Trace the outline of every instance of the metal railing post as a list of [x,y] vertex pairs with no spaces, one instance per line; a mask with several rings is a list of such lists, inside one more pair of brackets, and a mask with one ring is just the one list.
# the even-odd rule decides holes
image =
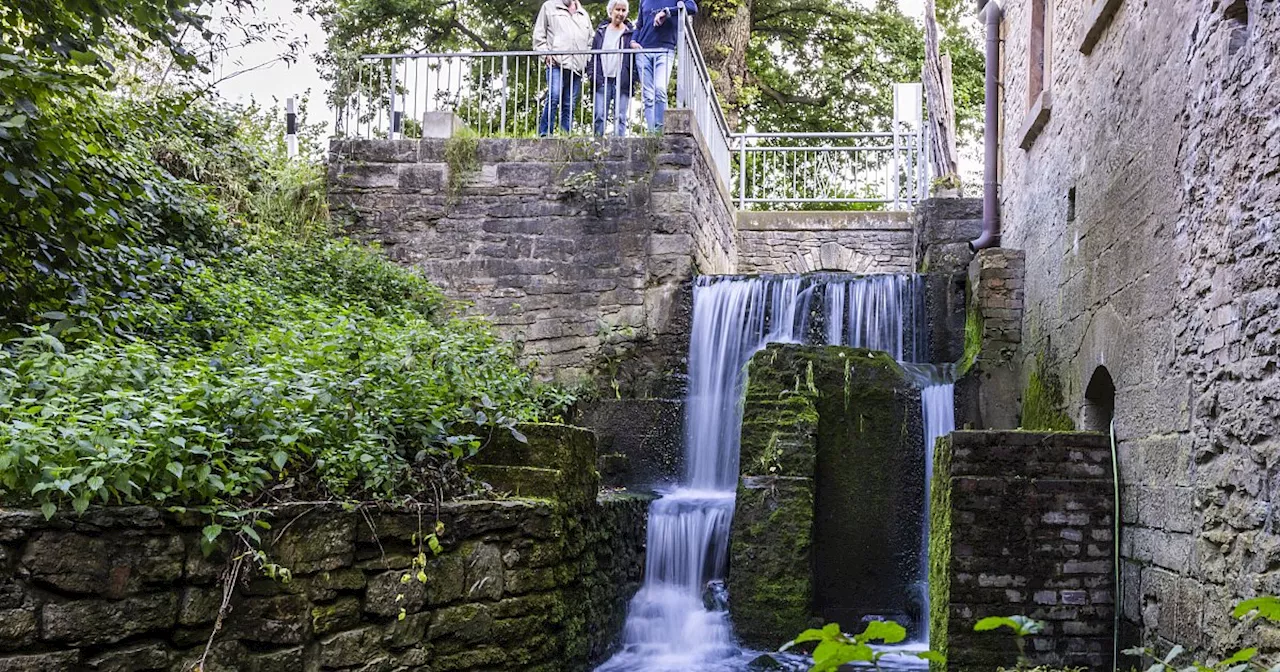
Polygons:
[[395,139],[396,90],[395,58],[389,59],[389,122],[388,139]]
[[747,171],[746,148],[747,139],[745,135],[740,135],[738,139],[740,143],[739,148],[739,178],[738,182],[739,210],[745,210],[746,206],[746,181]]
[[896,120],[893,124],[893,154],[892,167],[893,175],[890,181],[890,187],[893,191],[892,196],[893,205],[895,210],[901,209],[900,199],[901,197],[901,178],[899,160],[900,162],[900,130]]
[[676,107],[684,108],[688,106],[688,98],[687,67],[689,56],[685,32],[686,28],[686,7],[684,2],[680,0],[677,4],[678,9],[677,14],[678,21],[677,26],[676,91]]
[[508,58],[505,54],[502,58],[502,73],[501,96],[501,108],[499,132],[504,134],[507,130],[506,125],[507,116],[509,73]]

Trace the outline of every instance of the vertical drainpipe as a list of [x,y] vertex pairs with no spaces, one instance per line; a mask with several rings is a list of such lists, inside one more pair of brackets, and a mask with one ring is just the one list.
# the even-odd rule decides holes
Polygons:
[[987,0],[984,10],[986,34],[985,75],[985,109],[984,132],[985,148],[984,167],[983,228],[980,237],[969,242],[970,249],[975,251],[999,245],[1000,233],[1000,218],[998,196],[998,180],[999,86],[1000,31],[1002,11],[996,0]]

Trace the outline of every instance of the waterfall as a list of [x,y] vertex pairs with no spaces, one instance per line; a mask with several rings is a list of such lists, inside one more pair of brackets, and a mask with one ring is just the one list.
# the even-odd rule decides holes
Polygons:
[[[822,342],[884,350],[900,361],[916,362],[926,358],[926,340],[919,325],[923,310],[922,280],[919,276],[893,275],[858,277],[831,273],[803,276],[701,277],[695,282],[684,428],[686,472],[680,486],[665,492],[650,505],[644,583],[629,605],[621,651],[598,669],[602,672],[640,671],[741,670],[744,659],[735,642],[722,594],[739,467],[738,460],[746,363],[768,343]],[[950,398],[941,390],[932,396]]]

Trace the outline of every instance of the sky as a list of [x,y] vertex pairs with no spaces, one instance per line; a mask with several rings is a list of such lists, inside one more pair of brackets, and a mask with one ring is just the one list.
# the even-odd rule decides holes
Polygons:
[[[310,89],[311,95],[309,119],[312,123],[327,121],[328,113],[323,104],[324,83],[319,77],[314,55],[324,50],[324,33],[318,21],[303,14],[294,14],[295,0],[261,0],[257,5],[258,18],[278,20],[283,23],[289,39],[303,38],[307,41],[302,56],[293,64],[277,62],[227,79],[216,86],[221,95],[228,100],[246,102],[252,98],[265,105],[271,105],[273,98],[282,102],[289,96],[303,96]],[[216,78],[241,70],[267,63],[278,56],[281,49],[279,44],[267,41],[250,45],[232,51],[213,75]],[[918,17],[923,15],[923,0],[898,0],[905,14]]]

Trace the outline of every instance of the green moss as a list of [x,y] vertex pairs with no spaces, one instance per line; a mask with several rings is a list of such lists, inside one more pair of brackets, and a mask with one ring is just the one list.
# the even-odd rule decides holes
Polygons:
[[1022,397],[1022,408],[1021,429],[1037,431],[1073,431],[1075,427],[1071,417],[1062,410],[1065,404],[1061,388],[1060,380],[1051,366],[1047,366],[1043,355],[1037,355]]
[[[950,571],[952,547],[951,486],[950,472],[952,455],[950,437],[940,437],[934,450],[932,482],[930,486],[929,575],[929,621],[930,649],[948,656],[948,640],[950,593]],[[932,672],[943,672],[946,666],[931,662],[930,667]]]
[[972,368],[981,352],[984,326],[983,317],[973,294],[971,286],[966,284],[966,319],[964,335],[964,348],[962,356],[957,368],[957,376],[962,376]]
[[447,185],[449,203],[455,203],[464,183],[480,169],[478,150],[479,145],[477,136],[471,132],[465,132],[454,135],[445,141],[444,156],[448,169],[448,180]]

